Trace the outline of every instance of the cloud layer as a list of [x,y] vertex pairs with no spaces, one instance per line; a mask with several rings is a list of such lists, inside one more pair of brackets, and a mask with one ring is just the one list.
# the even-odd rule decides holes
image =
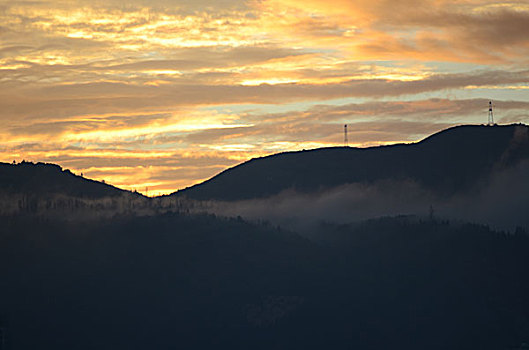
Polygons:
[[0,161],[25,160],[57,162],[76,171],[126,188],[149,189],[151,194],[167,193],[208,178],[223,169],[250,158],[280,151],[342,144],[342,124],[350,124],[351,144],[359,146],[416,140],[455,123],[485,123],[488,99],[494,99],[499,122],[529,122],[527,109],[529,82],[529,4],[525,1],[499,2],[471,0],[451,1],[396,1],[248,0],[196,1],[174,0],[97,1],[93,2],[45,0],[1,2],[0,12]]

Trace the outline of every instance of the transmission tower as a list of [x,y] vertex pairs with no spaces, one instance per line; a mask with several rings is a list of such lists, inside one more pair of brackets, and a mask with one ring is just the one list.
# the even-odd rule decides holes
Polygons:
[[489,105],[488,120],[488,125],[490,126],[494,125],[493,110],[493,108],[492,101],[489,101]]
[[347,147],[348,147],[348,139],[347,124],[345,124],[344,127],[344,146]]

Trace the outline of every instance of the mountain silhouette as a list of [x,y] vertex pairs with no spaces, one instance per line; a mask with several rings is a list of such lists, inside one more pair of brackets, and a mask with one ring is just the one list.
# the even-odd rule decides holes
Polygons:
[[526,125],[515,124],[503,126],[491,126],[469,125],[453,127],[435,134],[417,143],[401,144],[364,148],[342,147],[323,148],[313,150],[282,153],[254,159],[229,169],[202,183],[177,192],[173,194],[199,200],[224,200],[229,201],[268,197],[289,189],[301,192],[312,192],[352,183],[370,183],[382,180],[411,180],[438,194],[448,195],[473,189],[488,178],[494,170],[499,170],[511,167],[525,159],[529,159],[529,129]]
[[[327,220],[316,223],[310,236],[264,221],[247,222],[242,213],[227,217],[199,212],[192,208],[202,204],[176,197],[147,200],[152,210],[136,210],[130,198],[102,198],[130,192],[77,176],[57,165],[25,163],[0,165],[0,190],[10,202],[15,197],[53,198],[55,194],[97,199],[93,202],[109,202],[110,208],[92,203],[33,215],[31,210],[0,211],[0,329],[5,339],[0,349],[174,349],[440,349],[520,349],[529,342],[529,254],[527,226],[504,232],[478,223],[452,222],[431,213],[429,217],[414,215],[385,216],[365,221],[332,222]],[[440,194],[469,191],[497,171],[512,168],[529,157],[528,127],[521,125],[487,127],[469,126],[451,128],[417,143],[361,149],[340,147],[280,154],[248,161],[180,194],[200,199],[231,199],[265,197],[289,189],[309,192],[344,184],[410,179]],[[498,200],[495,209],[526,212],[528,197],[522,191],[522,202]],[[527,176],[510,181],[518,190],[526,182]],[[302,211],[299,203],[291,209],[309,217],[318,211]],[[111,209],[120,202],[129,205],[125,211]],[[181,206],[160,206],[166,200],[180,202]]]
[[128,191],[122,190],[110,185],[100,182],[88,179],[74,174],[69,170],[63,170],[59,165],[43,163],[22,162],[17,164],[0,163],[0,191],[5,194],[16,193],[21,193],[39,196],[44,196],[54,194],[60,194],[73,197],[86,198],[95,198],[119,196]]

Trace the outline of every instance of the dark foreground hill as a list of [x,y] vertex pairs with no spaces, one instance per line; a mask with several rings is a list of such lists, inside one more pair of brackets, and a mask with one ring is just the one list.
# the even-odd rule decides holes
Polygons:
[[22,162],[17,164],[0,163],[0,194],[23,194],[45,198],[47,196],[56,194],[60,194],[72,197],[85,198],[96,198],[118,196],[128,191],[122,190],[110,185],[75,175],[68,170],[63,170],[60,166],[53,164],[42,163]]
[[55,221],[29,216],[3,217],[0,222],[0,328],[6,336],[3,350],[64,349],[366,349],[517,349],[529,341],[529,239],[525,233],[507,234],[476,225],[452,225],[432,221],[424,222],[411,218],[387,218],[354,225],[324,225],[317,243],[278,229],[249,224],[237,219],[224,219],[203,215],[166,214],[152,217],[124,216],[90,222]]
[[[476,224],[452,224],[438,219],[432,210],[429,219],[410,216],[390,217],[344,224],[316,222],[310,240],[270,224],[247,223],[241,218],[226,218],[194,213],[192,201],[138,211],[137,203],[127,198],[110,198],[110,208],[122,205],[126,210],[112,210],[87,200],[67,208],[68,215],[39,214],[33,210],[6,211],[0,218],[0,350],[67,349],[306,349],[523,349],[529,342],[529,237],[523,228],[507,233]],[[335,148],[283,154],[254,160],[226,172],[200,186],[188,189],[209,198],[236,199],[268,196],[288,188],[309,192],[346,183],[410,178],[433,191],[448,193],[465,191],[497,170],[510,168],[528,158],[527,126],[460,127],[447,130],[416,144],[364,149]],[[60,192],[70,196],[106,196],[123,191],[78,177],[53,165],[3,165],[2,192],[31,192],[45,199]],[[496,210],[524,212],[527,207],[525,192],[521,201],[494,200]],[[515,193],[528,177],[510,177]],[[177,200],[181,198],[171,197],[149,201]],[[292,210],[303,212],[298,201]],[[313,216],[318,211],[307,211],[304,216]]]
[[412,180],[427,189],[442,195],[449,195],[470,190],[488,178],[494,170],[500,170],[514,166],[521,161],[529,158],[529,128],[524,125],[509,125],[505,126],[460,126],[445,130],[416,143],[366,148],[362,149],[345,147],[330,148],[284,153],[251,160],[221,173],[209,180],[176,193],[193,199],[204,200],[236,200],[268,197],[292,188],[298,192],[312,192],[352,183],[370,183],[382,180]]

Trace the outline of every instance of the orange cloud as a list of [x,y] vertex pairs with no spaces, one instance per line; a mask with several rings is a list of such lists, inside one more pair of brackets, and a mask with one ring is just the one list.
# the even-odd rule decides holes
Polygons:
[[44,0],[40,2],[13,1],[4,4],[0,13],[2,40],[0,44],[0,160],[22,159],[55,162],[94,178],[103,178],[122,187],[166,193],[200,181],[238,162],[275,152],[342,144],[342,124],[351,122],[351,142],[357,146],[414,140],[440,128],[465,121],[479,122],[486,97],[508,102],[500,121],[528,121],[525,91],[529,81],[527,66],[529,54],[529,7],[525,1],[433,0],[357,0],[247,0],[132,0],[126,8],[117,0],[97,0],[89,4],[76,0]]

